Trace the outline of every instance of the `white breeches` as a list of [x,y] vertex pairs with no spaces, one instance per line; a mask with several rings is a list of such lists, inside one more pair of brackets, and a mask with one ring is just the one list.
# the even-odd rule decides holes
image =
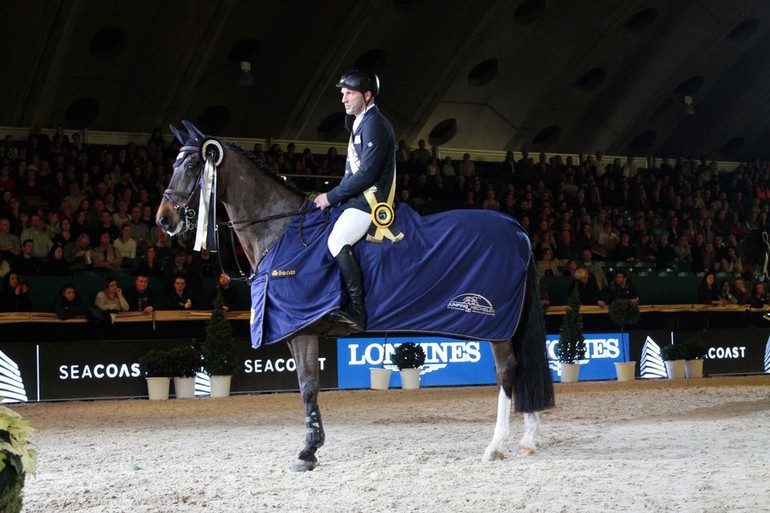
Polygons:
[[365,236],[372,222],[371,214],[354,208],[348,208],[342,212],[331,231],[327,241],[328,248],[332,256],[336,257],[345,245],[352,245]]

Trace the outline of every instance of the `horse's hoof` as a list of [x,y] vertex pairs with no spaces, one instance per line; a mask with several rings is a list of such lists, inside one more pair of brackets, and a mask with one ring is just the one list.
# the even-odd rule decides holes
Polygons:
[[505,460],[505,455],[503,452],[496,450],[487,451],[486,450],[482,459],[482,462],[492,462],[498,460]]
[[528,457],[532,456],[536,453],[536,449],[532,447],[519,446],[519,452],[521,456]]
[[295,463],[291,466],[290,471],[295,472],[305,472],[312,471],[317,466],[317,462],[313,461],[307,461],[299,459],[294,462]]

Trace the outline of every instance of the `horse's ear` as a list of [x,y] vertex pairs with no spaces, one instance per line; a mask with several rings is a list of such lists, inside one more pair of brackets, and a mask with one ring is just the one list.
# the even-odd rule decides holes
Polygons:
[[172,133],[178,141],[182,144],[184,144],[188,138],[186,134],[185,134],[174,126],[173,124],[170,124],[169,127]]
[[190,121],[182,120],[182,123],[187,130],[190,136],[195,138],[198,141],[202,143],[207,137],[194,125]]

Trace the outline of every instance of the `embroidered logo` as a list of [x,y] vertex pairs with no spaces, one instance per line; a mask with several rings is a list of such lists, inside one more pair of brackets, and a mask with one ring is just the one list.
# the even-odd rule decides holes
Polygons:
[[295,270],[281,270],[275,269],[271,271],[271,276],[275,277],[286,276],[292,276],[296,275],[297,271]]
[[481,295],[473,293],[466,293],[455,297],[447,304],[447,308],[460,311],[467,313],[475,313],[494,316],[495,312],[494,308],[490,301]]

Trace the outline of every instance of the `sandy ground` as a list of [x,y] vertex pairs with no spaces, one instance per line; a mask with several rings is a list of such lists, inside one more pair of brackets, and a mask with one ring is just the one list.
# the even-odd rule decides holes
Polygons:
[[25,490],[25,512],[246,512],[271,511],[372,512],[463,512],[522,511],[533,512],[636,511],[769,511],[770,503],[770,376],[675,380],[557,384],[557,407],[543,414],[536,455],[528,458],[516,456],[516,445],[522,433],[522,418],[514,415],[507,459],[486,464],[479,461],[493,433],[497,391],[492,387],[324,392],[320,400],[328,439],[318,454],[320,466],[311,473],[299,474],[288,471],[304,440],[303,414],[298,394],[278,394],[163,401],[129,400],[16,405],[38,430],[33,438],[40,452],[37,476],[28,480]]

